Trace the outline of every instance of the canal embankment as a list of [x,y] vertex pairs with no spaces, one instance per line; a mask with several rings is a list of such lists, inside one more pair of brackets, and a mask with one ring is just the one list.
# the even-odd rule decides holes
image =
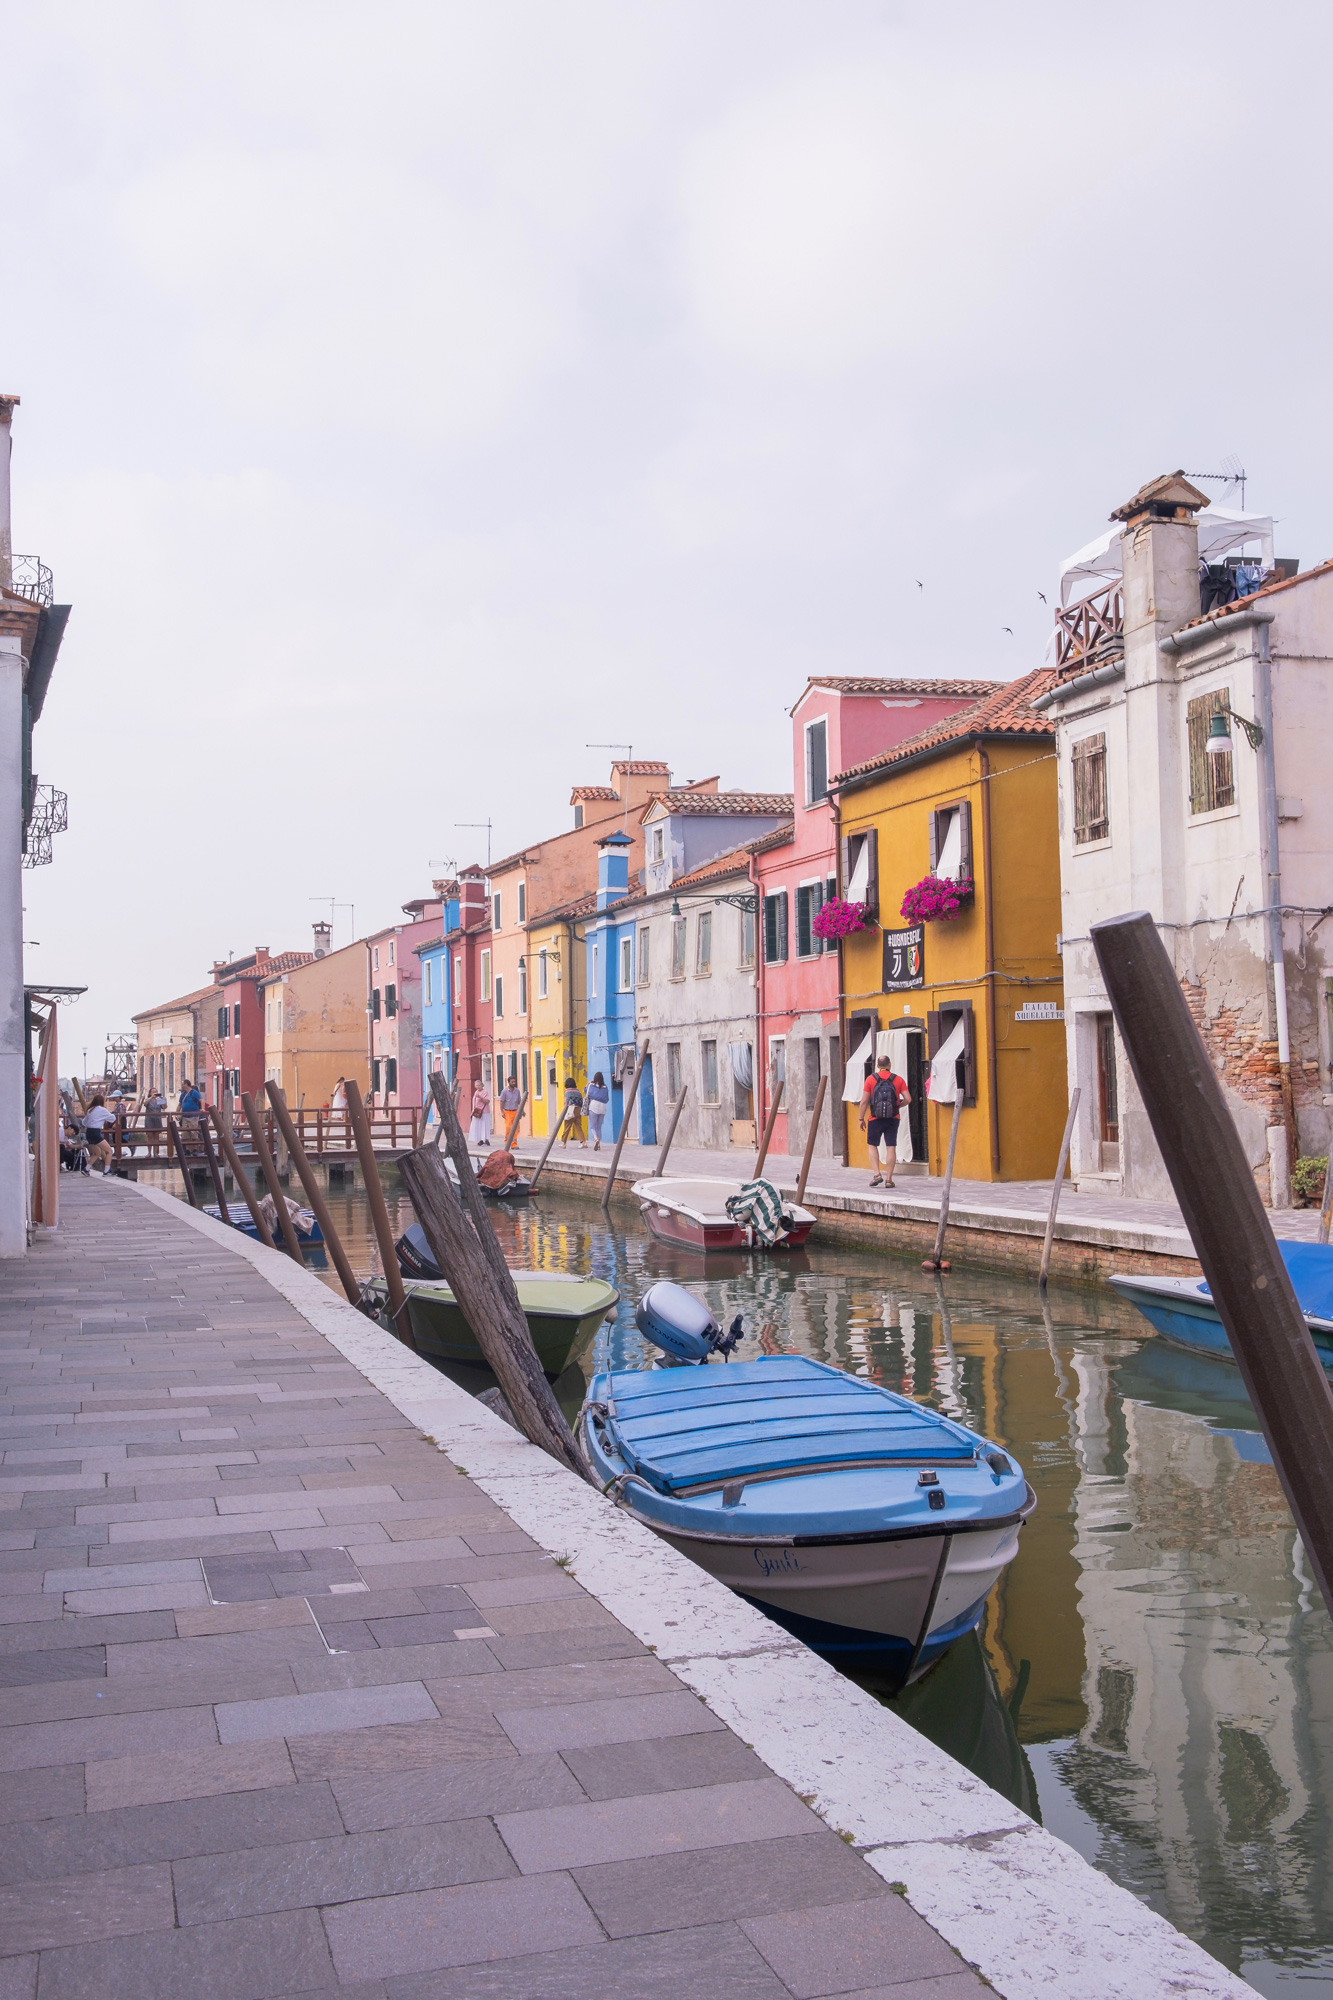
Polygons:
[[40,1956],[41,1991],[213,1992],[204,1971],[286,1953],[287,1984],[230,1978],[237,1995],[355,1986],[391,1996],[471,1994],[482,1961],[494,1994],[639,1993],[869,1994],[954,2000],[982,1989],[971,1966],[1004,1995],[1240,1995],[1252,1989],[865,1693],[597,1496],[297,1267],[154,1190],[106,1183],[72,1190],[60,1235],[39,1244],[3,1309],[11,1340],[24,1333],[26,1400],[4,1463],[15,1540],[0,1558],[48,1648],[102,1653],[101,1672],[0,1692],[0,1765],[44,1777],[21,1784],[51,1816],[11,1862],[44,1885],[12,1903],[20,1949]]

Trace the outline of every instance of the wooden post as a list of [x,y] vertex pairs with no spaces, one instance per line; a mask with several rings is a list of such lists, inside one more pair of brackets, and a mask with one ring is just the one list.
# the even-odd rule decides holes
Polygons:
[[1333,1398],[1216,1074],[1190,1013],[1172,962],[1149,913],[1138,912],[1090,926],[1097,959],[1135,1080],[1198,1257],[1326,1604],[1333,1608]]
[[218,1204],[220,1218],[224,1226],[231,1226],[231,1219],[226,1201],[222,1177],[210,1134],[207,1111],[201,1115],[199,1130]]
[[300,1246],[283,1194],[276,1165],[265,1134],[263,1118],[250,1093],[242,1093],[242,1106],[250,1131],[258,1163],[273,1200],[286,1252],[304,1269]]
[[329,1210],[298,1132],[276,1084],[269,1080],[265,1089],[311,1208],[315,1215],[347,1297],[353,1305],[359,1305],[362,1292],[339,1238]]
[[812,1162],[819,1122],[828,1082],[827,1076],[821,1075],[812,1112],[794,1201],[798,1207],[803,1203],[806,1185]]
[[432,1078],[432,1090],[445,1132],[445,1144],[457,1174],[457,1186],[451,1181],[439,1147],[419,1148],[404,1159],[400,1168],[434,1257],[443,1270],[523,1435],[572,1471],[591,1482],[591,1476],[540,1365],[528,1325],[474,1175],[464,1132],[442,1079]]
[[764,1129],[762,1140],[751,1179],[758,1180],[766,1160],[777,1116],[780,1110],[785,1087],[784,1081],[779,1079],[773,1082],[770,1106]]
[[1333,1154],[1331,1154],[1329,1164],[1326,1170],[1317,1239],[1322,1244],[1328,1244],[1330,1233],[1330,1222],[1333,1218]]
[[118,1110],[114,1126],[114,1166],[118,1171],[122,1164],[122,1153],[124,1122],[123,1104]]
[[167,1123],[169,1146],[174,1150],[183,1179],[189,1204],[195,1208],[199,1207],[193,1184],[191,1171],[187,1162],[178,1125],[173,1117],[168,1116]]
[[569,1115],[569,1107],[564,1107],[550,1133],[535,1172],[530,1183],[530,1190],[535,1188],[557,1138],[567,1122]]
[[1073,1091],[1053,1182],[1050,1206],[1046,1228],[1039,1274],[1039,1286],[1043,1291],[1047,1285],[1057,1211],[1067,1163],[1075,1120],[1081,1096],[1081,1087],[1076,1086]]
[[688,1090],[688,1084],[684,1083],[673,1110],[669,1125],[654,1170],[654,1179],[662,1177]]
[[376,1164],[370,1124],[357,1082],[349,1077],[345,1083],[348,1119],[354,1134],[374,1230],[382,1262],[393,1329],[399,1339],[416,1351],[412,1334],[408,1301],[399,1267],[386,1203]]
[[628,1134],[631,1114],[633,1110],[648,1051],[648,1041],[644,1042],[643,1049],[639,1052],[629,1094],[624,1106],[620,1132],[616,1141],[601,1200],[601,1205],[604,1211],[608,1210],[619,1161]]
[[963,1107],[963,1084],[955,1079],[955,1091],[945,1173],[934,1250],[931,1258],[923,1261],[922,1268],[935,1271],[946,1270],[950,1267],[942,1256],[949,1209],[954,1162],[961,1111]]
[[521,1122],[528,1099],[528,1093],[526,1087],[521,1094],[520,1103],[515,1112],[506,1134],[505,1143],[505,1149],[512,1151],[513,1146],[518,1127]]
[[275,1247],[271,1232],[237,1154],[228,1119],[214,1108],[209,1110],[224,1157],[233,1174],[234,1180],[240,1188],[261,1241],[269,1248]]

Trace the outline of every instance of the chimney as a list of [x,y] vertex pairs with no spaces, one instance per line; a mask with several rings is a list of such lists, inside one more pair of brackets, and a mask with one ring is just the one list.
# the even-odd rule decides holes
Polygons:
[[12,584],[12,544],[10,466],[12,443],[11,428],[13,412],[21,400],[18,396],[0,394],[0,587],[9,588]]
[[329,953],[331,942],[331,924],[327,921],[318,921],[313,924],[314,957],[318,960]]
[[596,903],[598,911],[605,910],[610,903],[624,896],[628,891],[628,858],[632,843],[624,833],[618,831],[609,836],[598,845],[598,881]]
[[1198,535],[1196,516],[1210,501],[1178,471],[1150,482],[1109,517],[1122,522],[1123,615],[1127,668],[1130,683],[1155,677],[1159,670],[1156,644],[1200,613]]

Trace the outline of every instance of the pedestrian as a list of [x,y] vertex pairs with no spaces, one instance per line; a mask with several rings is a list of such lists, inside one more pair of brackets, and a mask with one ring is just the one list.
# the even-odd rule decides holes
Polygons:
[[116,1115],[107,1108],[104,1096],[100,1093],[95,1095],[85,1116],[84,1128],[91,1165],[105,1176],[110,1174],[113,1154],[111,1145],[106,1136],[107,1127],[114,1127]]
[[150,1091],[145,1108],[145,1130],[149,1137],[150,1155],[156,1156],[160,1137],[164,1130],[166,1099],[160,1088],[152,1087]]
[[908,1086],[905,1080],[893,1074],[888,1055],[878,1058],[875,1072],[867,1080],[860,1100],[859,1123],[863,1132],[868,1131],[869,1148],[878,1150],[880,1170],[871,1177],[870,1186],[885,1185],[892,1189],[901,1108],[908,1100]]
[[182,1140],[187,1136],[186,1121],[189,1121],[190,1135],[202,1150],[200,1131],[203,1107],[202,1096],[197,1086],[189,1078],[183,1078],[179,1104],[181,1122]]
[[609,1095],[602,1072],[598,1071],[594,1075],[585,1096],[589,1132],[593,1141],[593,1150],[600,1150],[603,1124],[609,1102]]
[[562,1146],[567,1146],[571,1136],[575,1136],[580,1144],[586,1148],[587,1141],[582,1135],[581,1113],[583,1106],[582,1094],[573,1078],[567,1078],[564,1087],[564,1127]]
[[488,1145],[491,1137],[490,1097],[480,1079],[475,1086],[471,1101],[471,1121],[468,1135],[470,1143],[480,1146]]
[[510,1125],[519,1109],[522,1101],[516,1078],[511,1074],[499,1098],[499,1107],[504,1116],[505,1138],[508,1143]]

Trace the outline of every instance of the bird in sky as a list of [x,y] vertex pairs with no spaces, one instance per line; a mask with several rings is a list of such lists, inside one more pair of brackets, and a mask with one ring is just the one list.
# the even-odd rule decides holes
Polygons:
[[922,581],[918,579],[915,579],[918,589],[924,589],[924,585]]
[[1045,605],[1048,601],[1045,594],[1039,590],[1037,593],[1040,599]]
[[1002,629],[1011,636],[1013,636],[1013,628],[1011,628],[1006,625]]

